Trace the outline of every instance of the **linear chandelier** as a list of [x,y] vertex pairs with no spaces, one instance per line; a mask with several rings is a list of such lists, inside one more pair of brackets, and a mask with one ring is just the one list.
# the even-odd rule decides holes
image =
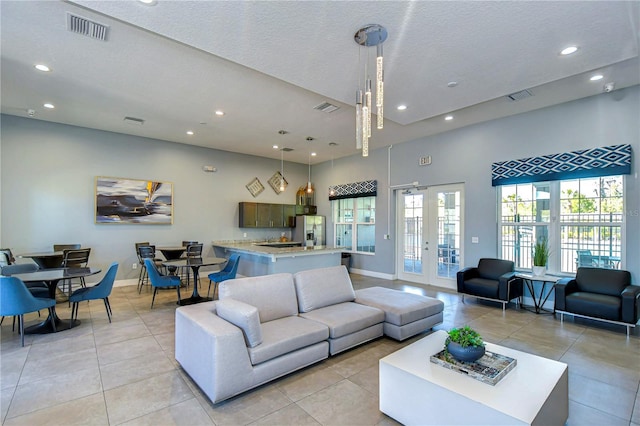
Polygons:
[[[383,26],[376,24],[370,24],[358,30],[354,36],[354,40],[358,45],[368,47],[376,46],[376,77],[375,79],[376,97],[375,101],[377,118],[377,129],[383,129],[384,93],[383,47],[383,44],[387,37],[387,31]],[[371,136],[372,110],[372,82],[368,72],[368,54],[365,60],[364,81],[364,88],[360,87],[360,82],[356,93],[356,145],[357,149],[362,149],[362,157],[368,157],[368,143]]]

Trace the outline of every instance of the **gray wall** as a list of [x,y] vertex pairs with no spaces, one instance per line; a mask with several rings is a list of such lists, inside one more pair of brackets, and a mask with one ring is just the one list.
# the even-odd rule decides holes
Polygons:
[[[629,88],[531,112],[466,127],[437,135],[372,151],[367,159],[356,156],[325,163],[314,167],[314,181],[318,189],[332,185],[374,179],[378,179],[378,195],[376,207],[376,256],[354,255],[351,262],[354,268],[389,274],[395,274],[395,194],[388,189],[387,160],[389,152],[391,157],[391,186],[419,181],[421,185],[434,185],[463,182],[465,186],[465,237],[464,266],[477,264],[479,257],[497,256],[497,223],[496,189],[491,186],[491,162],[619,144],[632,144],[634,164],[640,149],[640,85]],[[632,163],[632,174],[626,178],[626,261],[623,266],[633,274],[635,284],[640,280],[640,187],[636,173],[638,167]],[[321,213],[330,216],[330,202],[320,189],[316,199]],[[391,240],[383,240],[388,221],[387,202],[391,200]],[[418,166],[418,157],[427,155],[433,158],[430,166]],[[479,237],[479,244],[470,244],[473,236]],[[333,232],[329,227],[328,241],[332,242]]]
[[[1,247],[10,247],[17,253],[51,250],[53,243],[79,243],[92,249],[91,264],[104,267],[114,261],[121,263],[117,279],[136,278],[137,271],[132,270],[132,264],[137,261],[134,248],[135,241],[149,241],[158,245],[179,245],[182,240],[196,240],[206,243],[205,252],[210,253],[212,240],[231,239],[256,238],[279,237],[282,230],[289,233],[289,229],[256,230],[238,228],[238,201],[250,201],[295,204],[295,189],[307,182],[307,165],[285,163],[285,174],[289,184],[288,190],[278,196],[266,182],[280,167],[280,161],[173,143],[11,116],[1,115],[1,177],[2,219]],[[99,225],[94,222],[95,176],[111,176],[172,182],[174,186],[174,225]],[[266,188],[255,200],[244,186],[257,176]],[[213,165],[219,170],[215,173],[204,173],[203,165]]]
[[[1,245],[11,247],[17,252],[48,250],[53,243],[78,242],[93,248],[92,262],[105,266],[113,260],[122,264],[118,279],[137,277],[130,265],[135,261],[133,242],[148,240],[160,245],[178,243],[184,239],[195,239],[207,243],[216,239],[242,239],[245,231],[248,238],[279,237],[280,230],[248,230],[238,228],[238,202],[254,200],[244,186],[256,175],[267,188],[256,200],[260,202],[295,203],[295,189],[307,181],[307,165],[286,163],[285,170],[290,189],[278,197],[268,186],[267,180],[280,166],[279,161],[178,144],[3,115],[1,123]],[[328,185],[378,179],[375,255],[354,255],[351,262],[354,268],[386,275],[395,275],[395,194],[388,189],[388,154],[391,160],[391,186],[416,181],[426,185],[464,182],[466,199],[464,265],[475,264],[480,257],[497,254],[496,191],[491,185],[491,162],[625,143],[632,144],[635,158],[640,149],[640,88],[636,86],[552,107],[476,125],[372,151],[369,157],[354,156],[314,165],[312,173],[319,213],[331,218],[331,206],[328,200]],[[173,226],[127,225],[94,225],[94,176],[111,176],[169,181],[174,183],[175,218]],[[640,272],[640,190],[635,166],[626,180],[626,269],[630,270],[638,284]],[[418,167],[417,158],[430,154],[434,162],[429,166]],[[203,164],[218,167],[218,173],[203,173]],[[329,222],[327,238],[333,242],[333,230]],[[471,236],[479,237],[480,244],[471,244]],[[382,239],[385,233],[391,234],[391,240]]]

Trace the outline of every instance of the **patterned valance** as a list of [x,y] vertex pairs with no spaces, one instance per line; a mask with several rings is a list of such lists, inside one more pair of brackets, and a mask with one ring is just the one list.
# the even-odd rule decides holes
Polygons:
[[582,178],[626,174],[631,173],[631,145],[626,144],[582,150],[571,152],[492,163],[492,186],[496,186],[509,184]]
[[377,192],[377,180],[366,181],[332,186],[329,187],[329,200],[364,197],[371,196],[376,196]]

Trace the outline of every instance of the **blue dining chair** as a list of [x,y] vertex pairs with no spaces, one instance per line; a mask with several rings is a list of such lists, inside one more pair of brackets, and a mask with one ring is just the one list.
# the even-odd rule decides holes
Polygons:
[[146,258],[144,260],[148,275],[149,279],[154,290],[153,293],[151,308],[153,308],[154,303],[158,287],[159,288],[165,288],[176,287],[178,299],[178,303],[180,303],[180,288],[181,282],[180,277],[172,275],[161,275],[155,265],[152,259]]
[[210,281],[208,290],[207,297],[209,297],[210,290],[212,282],[214,283],[214,298],[216,293],[219,283],[231,279],[235,279],[240,259],[240,254],[232,254],[228,260],[224,268],[220,271],[209,274],[208,277]]
[[80,288],[74,291],[69,298],[69,301],[72,305],[71,320],[69,324],[70,329],[77,318],[78,314],[79,303],[82,301],[96,300],[103,299],[110,324],[111,321],[112,312],[108,298],[111,293],[118,268],[118,263],[114,262],[110,266],[105,275],[99,283],[94,286]]
[[[16,264],[14,263],[0,267],[0,275],[7,276],[18,274],[33,272],[39,270],[39,267],[34,263]],[[49,291],[46,283],[41,281],[39,282],[33,282],[25,283],[27,289],[31,292],[34,297],[41,298],[49,298]],[[13,330],[15,330],[15,315],[13,321]],[[4,320],[4,315],[0,320],[0,326]]]
[[[24,282],[18,278],[12,277],[0,276],[0,315],[5,316],[18,316],[19,328],[21,336],[21,344],[24,348],[24,314],[38,311],[45,308],[49,309],[50,315],[54,315],[52,308],[56,305],[55,299],[43,298],[35,298],[27,288]],[[53,322],[53,330],[55,333],[55,323]]]

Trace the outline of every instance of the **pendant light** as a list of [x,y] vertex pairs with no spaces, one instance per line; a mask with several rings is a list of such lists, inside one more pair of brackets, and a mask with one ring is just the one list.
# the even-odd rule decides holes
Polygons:
[[[383,44],[387,37],[387,31],[383,26],[376,24],[371,24],[362,28],[355,33],[354,38],[355,42],[360,46],[369,47],[376,46],[376,70],[375,81],[376,95],[375,102],[377,118],[376,129],[383,129],[384,118],[383,114],[384,110],[384,85],[383,52]],[[356,94],[356,149],[362,149],[362,157],[368,157],[368,143],[371,136],[372,116],[372,82],[368,72],[368,54],[365,62],[364,79],[364,94],[359,82]]]
[[[311,154],[310,145],[309,145],[308,162],[308,181],[306,186],[305,191],[308,194],[312,194],[314,191],[313,186],[311,182]],[[307,137],[306,139],[309,144],[313,141],[315,139],[312,137]]]

